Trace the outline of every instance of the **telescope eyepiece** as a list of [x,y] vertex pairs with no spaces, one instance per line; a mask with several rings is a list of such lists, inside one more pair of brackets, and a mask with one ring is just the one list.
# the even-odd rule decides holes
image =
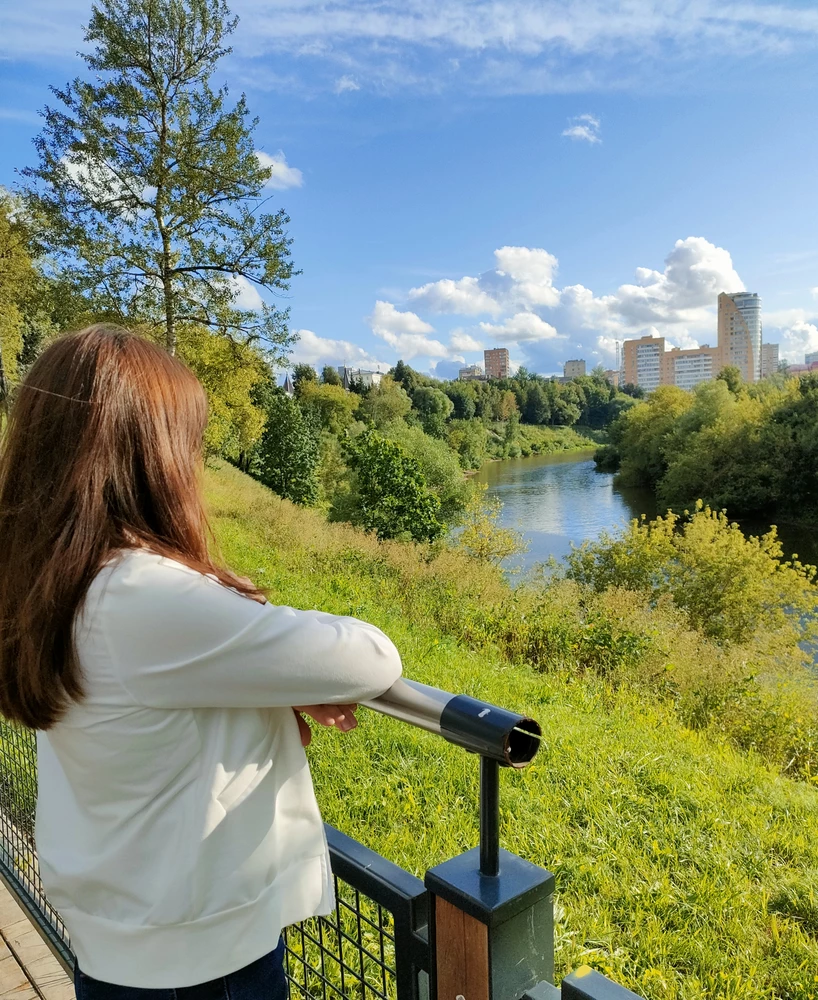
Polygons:
[[531,762],[539,749],[542,734],[540,725],[533,719],[523,718],[508,735],[505,751],[507,765],[517,768],[522,768]]

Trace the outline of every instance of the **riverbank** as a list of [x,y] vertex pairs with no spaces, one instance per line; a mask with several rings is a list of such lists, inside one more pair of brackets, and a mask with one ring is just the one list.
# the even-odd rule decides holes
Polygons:
[[482,465],[497,461],[541,455],[584,452],[591,452],[606,441],[605,431],[580,426],[570,427],[556,427],[532,425],[521,423],[517,424],[510,436],[507,422],[495,422],[487,425],[487,457]]
[[[503,846],[553,870],[557,879],[557,958],[559,975],[586,962],[651,1000],[768,1000],[772,997],[809,1000],[818,963],[816,884],[818,842],[804,833],[818,825],[818,792],[809,784],[782,777],[753,753],[733,749],[717,731],[687,729],[669,705],[627,684],[613,684],[591,665],[602,649],[604,629],[581,629],[576,606],[554,607],[551,627],[577,625],[573,657],[587,657],[582,673],[530,668],[531,653],[502,653],[495,634],[480,635],[509,593],[498,572],[445,550],[430,559],[426,549],[397,543],[382,544],[345,525],[328,525],[318,513],[283,502],[233,468],[220,465],[206,473],[212,521],[226,561],[268,588],[273,601],[363,617],[385,629],[399,646],[408,676],[528,712],[543,722],[546,737],[540,760],[524,773],[503,775]],[[417,873],[478,843],[475,759],[425,734],[362,711],[360,730],[346,738],[340,755],[337,733],[318,732],[309,754],[325,819]],[[697,658],[681,629],[666,634],[679,663]],[[523,642],[533,623],[515,629],[509,628]]]
[[672,386],[659,386],[647,399],[622,414],[610,427],[610,443],[600,450],[597,460],[606,471],[619,471],[622,483],[647,487],[653,491],[661,508],[679,511],[692,508],[698,499],[740,521],[778,523],[813,529],[818,521],[818,373],[800,378],[773,378],[756,384],[728,383],[720,378],[699,384],[691,394]]
[[[583,450],[485,464],[475,475],[476,480],[486,485],[488,495],[502,501],[501,526],[521,531],[529,546],[528,551],[510,562],[509,567],[526,570],[553,557],[560,559],[569,553],[571,546],[621,528],[634,518],[645,516],[650,519],[662,512],[651,489],[624,486],[614,473],[598,471],[589,452]],[[786,557],[818,565],[818,533],[802,526],[780,523],[777,529]],[[769,531],[772,522],[742,518],[738,521],[745,534],[761,535]]]

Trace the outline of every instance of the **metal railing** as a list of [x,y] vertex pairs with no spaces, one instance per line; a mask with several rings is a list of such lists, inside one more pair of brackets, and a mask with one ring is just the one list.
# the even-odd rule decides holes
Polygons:
[[342,1000],[351,996],[357,1000],[429,1000],[431,957],[428,927],[428,895],[422,881],[334,828],[326,826],[336,892],[336,911],[328,918],[317,918],[288,929],[286,933],[286,970],[293,994],[300,1000]]
[[[289,928],[286,933],[286,970],[293,997],[304,1000],[428,1000],[431,956],[428,933],[428,896],[422,881],[329,825],[325,827],[336,891],[335,913]],[[64,923],[45,895],[38,868],[34,840],[34,827],[37,789],[36,736],[32,731],[0,721],[0,877],[19,902],[66,971],[72,975],[75,961]]]

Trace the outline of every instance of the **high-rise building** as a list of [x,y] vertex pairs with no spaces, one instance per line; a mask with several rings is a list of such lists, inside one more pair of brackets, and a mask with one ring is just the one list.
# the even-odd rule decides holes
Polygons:
[[570,360],[565,362],[564,367],[564,378],[570,379],[586,375],[586,362],[583,358],[579,360]]
[[626,340],[623,345],[623,360],[624,382],[638,385],[648,391],[655,389],[661,384],[662,374],[662,362],[665,351],[665,339],[661,337],[646,336],[641,338],[632,340]]
[[718,297],[718,340],[721,367],[734,366],[738,368],[746,382],[755,382],[761,377],[762,363],[762,339],[761,300],[757,293],[740,292],[742,293],[721,293]]
[[459,380],[466,381],[471,381],[482,380],[485,378],[483,368],[477,364],[473,364],[459,369]]
[[485,373],[487,378],[492,379],[504,379],[509,377],[510,373],[510,362],[508,349],[504,348],[485,349],[484,354]]
[[761,377],[764,378],[777,372],[779,364],[779,344],[762,344],[761,355]]
[[662,359],[662,373],[661,384],[670,384],[689,391],[701,382],[712,380],[719,372],[719,349],[703,345],[698,348],[684,350],[675,348],[665,353]]
[[805,365],[810,365],[814,363],[818,363],[818,351],[814,351],[805,355]]

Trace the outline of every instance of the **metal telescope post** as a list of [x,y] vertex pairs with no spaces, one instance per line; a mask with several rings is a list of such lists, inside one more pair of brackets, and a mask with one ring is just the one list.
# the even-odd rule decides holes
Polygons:
[[560,996],[553,984],[554,961],[553,906],[553,874],[499,848],[499,799],[501,767],[522,768],[532,761],[539,747],[541,730],[534,720],[466,696],[455,696],[415,682],[401,680],[380,698],[366,704],[369,708],[432,732],[480,756],[480,845],[428,871],[424,882],[430,894],[431,939],[433,947],[432,997],[438,1000],[517,1000],[528,993],[535,1000]]

